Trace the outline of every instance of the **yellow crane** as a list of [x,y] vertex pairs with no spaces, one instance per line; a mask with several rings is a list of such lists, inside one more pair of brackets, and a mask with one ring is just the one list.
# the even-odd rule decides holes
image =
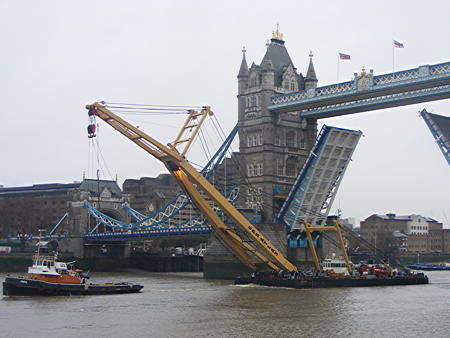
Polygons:
[[[102,103],[97,102],[86,106],[90,116],[97,116],[147,152],[165,164],[168,169],[194,204],[208,221],[214,231],[236,256],[242,262],[255,272],[256,268],[256,263],[260,261],[276,271],[283,270],[290,272],[298,271],[297,267],[286,259],[282,253],[252,224],[205,178],[186,160],[185,156],[196,134],[207,116],[214,114],[209,107],[204,107],[199,111],[188,111],[188,117],[175,141],[166,146],[130,124],[112,112]],[[213,209],[211,203],[215,204],[246,236],[242,237],[240,233],[226,225]],[[176,147],[184,145],[184,149],[179,151]],[[208,200],[203,196],[207,196]]]

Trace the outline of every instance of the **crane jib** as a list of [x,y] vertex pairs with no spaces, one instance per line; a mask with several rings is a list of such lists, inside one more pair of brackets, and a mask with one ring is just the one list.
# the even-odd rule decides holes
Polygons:
[[[138,128],[133,126],[109,110],[103,102],[85,106],[90,112],[90,117],[99,117],[151,155],[163,162],[185,192],[204,215],[210,221],[212,228],[221,238],[233,253],[245,264],[252,269],[256,269],[254,258],[268,265],[271,269],[288,271],[293,272],[298,271],[297,267],[286,259],[282,253],[253,225],[205,178],[187,161],[185,155],[200,127],[201,123],[194,127],[187,146],[182,149],[176,148],[180,140],[184,140],[180,133],[175,141],[166,146]],[[215,204],[225,215],[237,225],[250,240],[246,239],[237,231],[226,226],[212,207],[211,203]],[[200,111],[202,121],[207,116],[211,116],[212,112],[209,107],[205,107]],[[189,127],[186,131],[186,126],[190,126],[189,122],[195,114],[191,113],[183,128],[183,133],[189,132]],[[135,139],[139,135],[139,140]]]

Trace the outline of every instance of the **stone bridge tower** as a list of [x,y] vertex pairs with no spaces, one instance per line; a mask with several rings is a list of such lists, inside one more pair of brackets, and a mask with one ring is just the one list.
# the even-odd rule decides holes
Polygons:
[[238,117],[239,129],[241,169],[244,179],[241,186],[241,205],[258,211],[262,216],[261,221],[265,223],[272,222],[297,175],[306,160],[315,140],[317,129],[316,120],[309,120],[301,118],[295,112],[278,114],[270,113],[267,108],[271,103],[271,96],[289,93],[316,87],[317,81],[311,54],[308,70],[306,76],[298,73],[288,53],[282,35],[277,29],[273,34],[260,65],[254,63],[248,68],[244,50],[238,77]]
[[[273,221],[302,166],[306,160],[315,141],[317,126],[317,121],[300,118],[295,112],[275,114],[268,111],[272,96],[315,88],[317,81],[311,54],[306,77],[298,72],[287,51],[282,35],[277,29],[273,34],[260,65],[253,63],[248,67],[244,48],[242,60],[238,75],[238,96],[239,153],[235,153],[218,168],[217,174],[234,183],[239,183],[240,191],[239,209],[250,218],[256,213],[257,226],[282,252],[287,253],[287,245],[285,227],[279,224],[274,224]],[[207,253],[204,259],[204,278],[232,278],[247,269],[219,241],[213,238],[208,245]],[[299,255],[294,254],[294,262]],[[226,191],[222,184],[222,192]]]
[[[87,211],[83,206],[84,202],[88,202],[92,206],[103,213],[115,219],[129,223],[129,216],[121,206],[125,203],[129,203],[129,195],[123,194],[116,181],[102,180],[84,179],[77,190],[73,194],[72,199],[68,204],[69,215],[67,228],[65,229],[70,235],[76,237],[61,241],[60,246],[63,251],[69,252],[78,258],[93,256],[98,255],[98,248],[94,245],[86,246],[83,238],[83,234],[91,230],[97,223],[95,219],[89,215]],[[104,229],[104,226],[100,226],[97,232],[102,232],[109,229]],[[77,239],[76,236],[81,236]]]

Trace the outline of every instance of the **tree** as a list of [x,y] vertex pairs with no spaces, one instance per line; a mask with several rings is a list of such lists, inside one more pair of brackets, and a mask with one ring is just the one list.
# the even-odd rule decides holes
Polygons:
[[396,261],[399,253],[399,249],[401,245],[401,240],[394,236],[393,232],[387,231],[379,231],[374,233],[374,235],[371,239],[373,244],[376,248],[379,254],[381,253],[385,260],[392,262]]

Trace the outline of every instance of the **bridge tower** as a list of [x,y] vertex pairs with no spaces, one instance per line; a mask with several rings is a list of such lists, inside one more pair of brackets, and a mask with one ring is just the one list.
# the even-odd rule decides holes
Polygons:
[[[248,67],[244,47],[242,59],[238,75],[238,96],[239,153],[233,153],[234,165],[227,164],[232,161],[226,158],[224,164],[217,171],[230,182],[239,183],[240,197],[237,206],[250,217],[255,213],[260,217],[252,219],[257,223],[258,229],[285,254],[287,250],[286,230],[284,225],[274,224],[273,221],[311,150],[314,144],[317,131],[317,120],[300,118],[295,112],[285,113],[272,113],[268,109],[274,95],[286,94],[316,88],[317,80],[311,53],[306,76],[298,72],[289,55],[282,35],[277,28],[268,42],[266,52],[260,64],[253,63]],[[207,252],[204,258],[204,278],[233,278],[245,270],[245,266],[237,260],[223,244],[212,238],[208,244]],[[306,248],[289,250],[288,257],[293,261],[305,259]]]
[[298,73],[285,46],[285,42],[282,35],[278,29],[273,32],[271,40],[267,42],[267,50],[259,66],[253,62],[248,69],[244,47],[242,60],[238,76],[238,113],[240,158],[242,175],[246,178],[241,186],[241,206],[249,209],[253,209],[261,214],[261,221],[267,223],[273,220],[296,177],[300,169],[303,165],[315,140],[317,129],[316,119],[308,119],[300,118],[296,113],[271,113],[267,108],[271,103],[271,96],[311,89],[317,86],[317,80],[311,54],[307,74]]
[[[109,244],[104,242],[100,243],[91,242],[87,243],[83,238],[84,234],[93,229],[97,224],[96,220],[91,217],[83,206],[84,201],[88,203],[110,217],[123,221],[129,221],[128,214],[122,208],[122,204],[130,202],[130,196],[122,193],[120,188],[115,181],[104,180],[84,179],[79,188],[73,195],[72,200],[67,204],[69,213],[67,229],[65,229],[70,235],[74,237],[67,240],[61,240],[60,247],[64,252],[70,252],[74,257],[81,258],[85,258],[98,256],[100,245]],[[125,242],[115,243],[108,248],[110,254],[120,257],[128,256],[129,252],[129,243]],[[98,227],[98,232],[103,232],[107,229],[102,225]]]

